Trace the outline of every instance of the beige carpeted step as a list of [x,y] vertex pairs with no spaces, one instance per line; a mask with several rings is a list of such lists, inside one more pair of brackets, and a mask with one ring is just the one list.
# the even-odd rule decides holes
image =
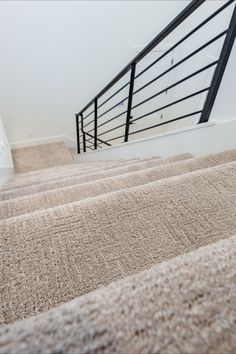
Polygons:
[[8,186],[13,186],[15,183],[24,181],[29,180],[29,182],[32,180],[44,178],[42,177],[47,176],[56,177],[61,174],[65,173],[69,174],[71,172],[78,171],[88,171],[93,169],[95,170],[102,167],[111,166],[111,163],[105,164],[98,164],[94,165],[88,164],[81,166],[81,164],[79,164],[73,163],[75,164],[58,166],[54,168],[40,170],[33,174],[33,172],[25,173],[16,173],[8,182]]
[[[131,160],[123,160],[98,162],[78,163],[69,164],[51,167],[52,168],[43,169],[35,171],[23,173],[16,173],[8,182],[8,186],[13,186],[14,183],[26,180],[30,181],[36,179],[40,179],[45,176],[57,177],[57,176],[62,174],[76,171],[80,172],[81,171],[85,171],[96,170],[102,168],[118,165],[122,165],[144,161],[149,159],[133,159]],[[157,158],[156,156],[152,158]]]
[[31,179],[32,178],[38,178],[45,175],[46,174],[51,174],[55,175],[56,173],[60,173],[66,170],[72,169],[84,170],[93,169],[114,165],[118,165],[132,163],[144,161],[156,158],[158,157],[156,156],[152,158],[145,158],[143,159],[139,158],[128,160],[105,161],[101,162],[86,162],[88,163],[83,162],[75,163],[68,165],[62,165],[46,169],[31,172],[23,173],[16,173],[11,181],[14,181],[27,178]]
[[1,247],[0,252],[2,281],[0,285],[1,303],[0,323],[7,323],[42,312],[85,293],[107,284],[113,280],[144,270],[157,263],[216,241],[220,238],[227,238],[236,232],[236,162],[219,166],[213,167],[129,189],[112,193],[70,204],[6,220],[0,222],[0,237]]
[[[0,189],[3,191],[5,191],[13,189],[22,188],[26,186],[35,185],[57,180],[61,179],[66,178],[74,177],[78,175],[84,175],[89,173],[93,173],[102,171],[106,171],[115,168],[127,166],[136,165],[137,163],[146,162],[145,158],[144,160],[139,161],[135,160],[134,161],[114,162],[113,164],[99,165],[94,166],[87,163],[85,167],[81,168],[81,166],[77,164],[69,165],[68,167],[64,166],[60,170],[58,169],[52,172],[47,170],[42,172],[40,176],[36,176],[30,177],[28,176],[24,178],[20,177],[20,178],[15,177],[15,179],[11,181]],[[149,158],[147,161],[151,161],[155,160],[160,157],[156,157],[151,160]]]
[[45,174],[46,173],[55,173],[63,171],[64,169],[73,168],[73,167],[76,168],[83,169],[89,167],[89,168],[99,166],[104,166],[114,164],[117,162],[115,161],[105,161],[100,163],[96,162],[82,163],[75,163],[64,165],[57,166],[41,170],[34,171],[30,172],[22,173],[16,173],[13,179],[18,179],[27,177],[40,177],[40,176]]
[[133,165],[138,165],[136,164],[147,162],[151,164],[156,161],[160,157],[155,157],[151,159],[135,160],[131,161],[115,162],[112,164],[101,165],[93,166],[89,164],[86,164],[85,168],[81,168],[81,166],[77,164],[70,165],[69,169],[65,167],[64,168],[55,172],[51,173],[47,171],[42,173],[39,177],[18,178],[14,181],[10,181],[9,183],[2,187],[1,191],[7,191],[13,189],[23,188],[26,186],[31,186],[40,184],[65,178],[69,178],[94,173],[110,170],[117,168],[128,166],[129,167]]
[[24,172],[36,170],[64,164],[69,164],[73,163],[73,159],[72,159],[71,155],[63,142],[59,142],[57,143],[53,143],[34,146],[24,148],[12,149],[12,156],[15,169],[16,172]]
[[96,181],[85,183],[39,193],[6,201],[0,202],[0,220],[21,215],[35,211],[51,208],[60,205],[66,204],[118,190],[129,188],[165,178],[183,174],[200,169],[211,167],[236,160],[236,149],[216,154],[185,160],[162,166],[154,167],[122,175],[115,176]]
[[[88,164],[84,165],[72,163],[74,164],[72,164],[62,165],[46,169],[31,172],[23,173],[17,173],[12,177],[10,182],[14,183],[17,181],[23,180],[27,178],[28,179],[39,178],[45,175],[46,174],[54,174],[60,173],[64,171],[69,170],[79,169],[83,170],[88,167],[87,166],[90,168],[94,165]],[[96,167],[96,165],[93,166]]]
[[236,280],[236,235],[232,237],[165,262],[139,274],[112,283],[108,286],[74,300],[40,315],[5,327],[0,330],[0,354],[63,353],[98,353],[102,354],[119,353],[193,353],[232,354],[236,352],[236,343],[235,339],[236,327],[236,298],[235,294]]
[[0,192],[0,201],[8,200],[10,199],[37,193],[54,189],[92,181],[98,180],[104,178],[123,174],[134,171],[138,171],[150,167],[162,165],[173,162],[192,158],[192,154],[180,154],[182,155],[173,156],[159,159],[159,158],[152,159],[147,161],[130,164],[126,166],[120,167],[115,167],[109,170],[104,170],[92,172],[90,173],[67,178],[56,179],[48,182],[42,183],[39,182],[37,185],[33,185],[28,187],[15,189],[11,189],[7,191]]
[[19,180],[21,178],[30,177],[39,177],[45,174],[50,173],[60,172],[66,169],[70,169],[75,168],[81,169],[81,170],[107,166],[119,164],[119,165],[124,163],[125,164],[151,160],[158,157],[156,154],[156,156],[145,158],[121,159],[123,160],[113,160],[99,161],[79,162],[71,164],[56,166],[49,168],[46,169],[29,172],[23,173],[19,173],[15,174],[15,179]]

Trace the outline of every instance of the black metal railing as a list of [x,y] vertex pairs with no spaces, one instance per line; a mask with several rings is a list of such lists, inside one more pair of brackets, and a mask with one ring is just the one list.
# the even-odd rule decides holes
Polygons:
[[[168,37],[176,33],[180,27],[201,9],[206,0],[194,0],[160,33],[101,91],[76,115],[77,145],[78,153],[107,146],[111,146],[111,141],[127,142],[131,136],[151,130],[156,134],[156,129],[165,125],[191,118],[196,124],[208,122],[233,45],[236,34],[236,11],[235,0],[228,0],[189,31],[188,23],[188,32],[179,39],[157,58],[147,65],[137,73],[137,67],[147,56],[153,50]],[[168,62],[166,69],[158,73],[158,65],[184,43],[205,27],[210,24],[223,13],[229,11],[229,20],[226,28],[216,34],[218,26],[215,22],[213,29],[214,36],[196,48],[179,60]],[[219,45],[220,39],[222,43],[218,55],[200,67],[170,84],[165,82],[161,89],[161,78],[165,78],[180,67],[183,68],[183,64],[187,65],[192,59],[197,57],[197,63],[202,61],[197,55],[204,53],[205,49],[215,44]],[[201,84],[196,91],[191,92],[191,83],[187,90],[188,94],[161,104],[156,108],[146,111],[138,111],[137,108],[145,107],[146,103],[154,102],[153,100],[168,94],[170,90],[177,89],[182,85],[210,71],[213,70],[208,84]],[[139,87],[135,86],[139,78],[154,67],[157,68],[156,75]],[[134,102],[138,94],[156,83],[160,83],[160,89],[154,87],[153,92],[146,97],[141,97],[140,101]],[[190,103],[190,112],[186,111],[186,102],[198,97],[204,97],[202,107],[196,107]],[[169,115],[167,120],[163,121],[163,113],[157,118],[154,114],[160,113],[172,108],[175,107],[175,113],[179,112],[176,117]],[[146,122],[139,128],[130,130],[133,125],[146,118]],[[118,102],[108,107],[106,106],[118,96]],[[126,104],[125,109],[110,116],[115,110],[119,110]],[[113,126],[117,120],[118,125]],[[197,42],[196,37],[192,42]],[[113,134],[118,130],[118,135]],[[126,75],[130,76],[126,81]],[[176,109],[179,104],[180,110]],[[191,69],[194,64],[190,64]],[[119,97],[123,93],[124,97]],[[206,54],[203,59],[206,60]]]

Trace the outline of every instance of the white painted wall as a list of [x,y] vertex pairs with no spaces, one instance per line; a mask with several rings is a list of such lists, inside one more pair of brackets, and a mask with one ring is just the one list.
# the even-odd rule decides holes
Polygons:
[[13,173],[13,164],[9,145],[3,124],[2,118],[0,115],[0,187]]
[[[74,119],[74,113],[83,107],[135,54],[135,45],[141,46],[145,45],[162,29],[187,5],[188,1],[175,1],[0,1],[0,46],[1,50],[0,61],[0,110],[3,116],[10,143],[16,144],[25,140],[27,145],[30,141],[58,137],[75,138]],[[234,52],[227,73],[215,113],[217,119],[228,118],[234,116],[235,108],[235,101],[233,95],[236,78],[235,62],[236,50],[234,46]],[[224,1],[208,1],[205,9],[217,7]]]

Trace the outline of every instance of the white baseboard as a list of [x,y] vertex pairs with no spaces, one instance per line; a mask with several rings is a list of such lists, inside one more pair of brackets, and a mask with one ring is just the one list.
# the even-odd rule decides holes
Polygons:
[[67,147],[72,147],[76,146],[76,142],[73,138],[66,135],[57,135],[59,136],[54,136],[36,139],[32,140],[33,139],[29,140],[15,142],[10,144],[11,149],[15,149],[28,147],[38,145],[48,144],[53,143],[60,142],[64,142]]
[[0,167],[0,187],[4,185],[14,174],[14,168],[12,167]]

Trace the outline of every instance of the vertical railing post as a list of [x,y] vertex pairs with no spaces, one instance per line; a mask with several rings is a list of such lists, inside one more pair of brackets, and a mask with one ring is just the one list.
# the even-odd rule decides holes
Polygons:
[[97,147],[97,121],[98,111],[97,102],[97,98],[95,98],[94,101],[94,148],[96,151]]
[[132,104],[134,85],[135,75],[136,63],[134,62],[131,66],[130,82],[129,89],[128,103],[127,110],[126,122],[125,133],[124,142],[127,142],[128,140],[129,133],[129,129],[131,117]]
[[214,73],[209,91],[205,102],[199,122],[200,123],[208,122],[214,103],[221,83],[226,66],[233,46],[236,35],[236,6],[235,6],[227,32],[221,52],[218,63]]
[[80,114],[81,120],[81,129],[83,136],[83,152],[86,152],[86,136],[83,129],[83,113]]
[[76,126],[77,142],[77,153],[80,154],[80,138],[79,123],[79,114],[75,114],[76,120]]

